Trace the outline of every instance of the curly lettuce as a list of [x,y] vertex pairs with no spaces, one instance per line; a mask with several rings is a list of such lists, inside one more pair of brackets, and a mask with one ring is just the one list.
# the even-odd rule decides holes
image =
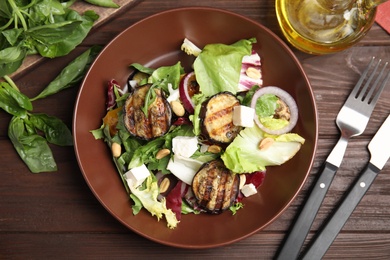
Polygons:
[[177,227],[178,221],[174,212],[166,207],[166,202],[164,197],[161,201],[156,200],[159,194],[159,190],[158,185],[156,180],[153,180],[153,176],[149,176],[145,181],[145,186],[144,190],[142,185],[136,188],[134,185],[128,185],[132,193],[131,197],[135,202],[136,212],[139,212],[140,208],[140,202],[144,208],[151,213],[151,215],[157,217],[158,221],[164,216],[167,222],[168,228],[173,229]]

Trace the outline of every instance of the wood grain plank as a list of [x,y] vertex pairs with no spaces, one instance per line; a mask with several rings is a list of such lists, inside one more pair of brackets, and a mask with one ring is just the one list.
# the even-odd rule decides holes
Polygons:
[[[102,234],[96,233],[86,234],[64,233],[52,234],[38,233],[34,234],[30,233],[16,234],[9,233],[2,236],[0,243],[2,250],[0,255],[6,258],[29,259],[33,253],[35,259],[47,259],[51,258],[62,259],[128,259],[132,256],[137,256],[144,259],[240,259],[246,256],[245,259],[272,259],[283,237],[283,234],[259,233],[234,244],[218,248],[199,250],[191,250],[169,247],[151,242],[133,233],[121,234]],[[390,242],[390,237],[386,234],[377,233],[375,237],[362,233],[347,234],[341,233],[337,239],[338,244],[330,248],[327,255],[322,259],[361,259],[361,255],[370,256],[370,255],[376,259],[388,259],[390,255],[390,251],[388,246]],[[374,252],[367,255],[367,251]],[[374,246],[375,251],[371,250]]]

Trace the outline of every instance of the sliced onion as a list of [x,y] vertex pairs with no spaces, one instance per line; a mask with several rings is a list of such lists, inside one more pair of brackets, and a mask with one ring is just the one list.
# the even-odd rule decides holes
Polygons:
[[[243,57],[242,62],[238,87],[238,92],[247,91],[253,87],[254,85],[258,85],[261,87],[263,83],[262,76],[261,63],[261,59],[259,55],[256,51],[252,50],[252,51],[251,55],[247,55]],[[249,77],[247,73],[248,68],[252,68],[258,72],[259,76],[258,78]]]
[[293,97],[288,93],[282,89],[278,87],[270,86],[266,86],[268,87],[263,87],[256,91],[252,98],[251,105],[252,108],[255,109],[257,100],[264,94],[272,94],[276,96],[284,102],[289,107],[290,113],[290,119],[288,125],[280,129],[270,129],[264,126],[259,119],[257,115],[255,115],[255,121],[259,128],[263,130],[264,132],[275,135],[279,135],[290,132],[295,126],[297,122],[298,118],[298,108],[296,103]]
[[182,79],[179,86],[180,99],[183,105],[187,112],[188,112],[191,114],[193,114],[195,105],[191,98],[191,97],[188,91],[188,85],[191,84],[190,80],[196,74],[193,72],[189,72],[191,73],[186,74]]

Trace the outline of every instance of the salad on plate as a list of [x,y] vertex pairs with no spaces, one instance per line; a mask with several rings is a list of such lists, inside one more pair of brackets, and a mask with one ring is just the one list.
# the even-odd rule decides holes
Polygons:
[[138,63],[128,64],[133,70],[126,85],[120,86],[115,79],[108,82],[106,112],[100,128],[91,131],[96,139],[103,139],[110,147],[115,165],[126,190],[132,201],[132,209],[135,216],[143,207],[159,220],[165,218],[168,227],[174,229],[181,220],[182,214],[219,214],[225,211],[230,211],[234,214],[245,205],[245,198],[256,194],[266,175],[266,167],[281,165],[290,159],[298,152],[305,141],[299,134],[291,132],[298,121],[298,109],[293,97],[280,87],[263,85],[260,55],[252,47],[257,42],[255,38],[240,40],[230,45],[218,43],[208,44],[201,49],[189,40],[185,38],[180,49],[195,58],[190,71],[186,71],[179,60],[176,64],[154,68],[147,67]]

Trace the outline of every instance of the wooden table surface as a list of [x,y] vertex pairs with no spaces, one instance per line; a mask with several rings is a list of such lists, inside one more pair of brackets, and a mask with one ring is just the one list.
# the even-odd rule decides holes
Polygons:
[[[357,45],[343,52],[322,56],[314,56],[293,50],[303,65],[312,85],[318,107],[319,127],[319,140],[314,166],[304,187],[292,204],[278,219],[261,231],[239,242],[224,247],[204,250],[189,250],[173,248],[154,243],[125,228],[101,206],[84,181],[76,160],[73,147],[52,147],[60,170],[52,173],[32,174],[20,159],[7,136],[7,129],[10,118],[4,111],[0,112],[0,259],[102,259],[133,258],[184,259],[214,259],[218,258],[272,259],[305,197],[321,165],[338,139],[339,133],[335,123],[336,115],[365,65],[373,54],[390,62],[390,36],[375,23],[367,36]],[[38,64],[17,74],[13,78],[21,90],[30,97],[35,96],[55,77],[64,66],[88,47],[95,44],[105,45],[124,29],[143,18],[167,9],[188,6],[209,6],[230,10],[261,23],[279,35],[273,0],[196,0],[161,0],[157,1],[145,0],[125,8],[92,30],[86,40],[74,51],[65,57],[42,61]],[[346,224],[323,259],[390,259],[390,163],[388,162]],[[363,135],[355,138],[349,144],[346,155],[321,208],[306,242],[311,238],[349,185],[368,161],[369,155],[366,146],[373,135],[390,111],[390,86],[386,88]],[[34,111],[48,113],[60,118],[71,128],[74,104],[78,89],[72,88],[50,97],[34,102]]]

